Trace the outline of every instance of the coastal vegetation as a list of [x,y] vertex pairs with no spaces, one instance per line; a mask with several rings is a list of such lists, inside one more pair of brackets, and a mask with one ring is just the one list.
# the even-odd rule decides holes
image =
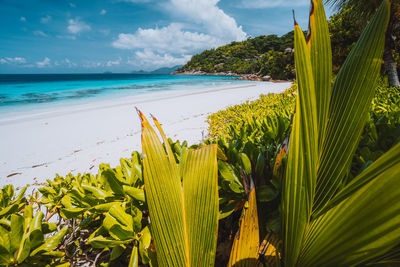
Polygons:
[[208,116],[210,137],[201,144],[188,146],[187,142],[173,141],[167,138],[157,120],[152,118],[162,140],[158,136],[144,115],[138,112],[142,122],[142,139],[143,153],[133,152],[131,159],[120,159],[120,166],[113,168],[105,164],[100,165],[98,173],[58,176],[27,194],[27,188],[16,190],[10,185],[3,187],[0,193],[0,266],[68,266],[72,265],[111,266],[211,266],[325,266],[329,265],[342,266],[399,262],[400,215],[400,181],[400,87],[387,87],[386,78],[379,78],[385,39],[385,30],[389,21],[390,1],[385,0],[364,31],[332,83],[332,62],[328,26],[321,0],[312,0],[313,10],[310,16],[310,37],[306,40],[303,32],[296,23],[294,34],[296,83],[282,94],[271,94],[254,101],[232,107]]
[[294,46],[293,31],[279,37],[276,35],[261,36],[247,39],[246,41],[238,42],[233,42],[227,45],[219,47],[215,49],[206,50],[199,54],[193,56],[191,60],[178,70],[178,72],[192,71],[194,70],[209,73],[221,72],[241,74],[256,74],[262,76],[270,76],[274,79],[291,79],[295,78],[293,48]]
[[[213,73],[254,74],[260,77],[269,76],[273,79],[291,80],[295,78],[294,53],[294,37],[293,31],[281,36],[273,35],[254,37],[241,42],[233,42],[227,45],[219,47],[215,49],[206,50],[193,56],[191,60],[177,71],[190,73],[198,71],[206,73]],[[337,73],[352,49],[372,15],[381,1],[366,1],[367,4],[360,4],[365,2],[349,0],[326,0],[325,2],[336,6],[339,12],[331,16],[328,24],[332,46],[332,68],[334,73]],[[389,25],[389,31],[385,38],[385,69],[389,76],[389,86],[399,86],[397,79],[400,68],[400,11],[399,4],[394,0],[391,9],[391,19]]]

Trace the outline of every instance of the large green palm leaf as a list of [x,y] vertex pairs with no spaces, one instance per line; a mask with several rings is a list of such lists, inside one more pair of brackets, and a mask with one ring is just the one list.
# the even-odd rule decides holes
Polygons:
[[[367,118],[381,64],[386,29],[389,19],[390,1],[383,1],[382,5],[364,32],[342,68],[330,93],[328,69],[330,71],[329,52],[324,49],[329,39],[326,25],[321,21],[326,20],[321,0],[313,0],[310,18],[310,36],[307,50],[304,38],[298,25],[295,26],[295,57],[299,91],[290,142],[290,147],[282,198],[284,253],[285,266],[304,266],[345,265],[358,264],[383,254],[399,243],[400,237],[400,205],[394,202],[400,195],[400,172],[399,145],[388,152],[347,186],[345,178]],[[318,129],[313,127],[318,120]],[[323,105],[329,99],[329,106]],[[321,108],[327,108],[326,113]]]
[[377,80],[382,63],[382,57],[385,39],[385,31],[388,23],[390,6],[389,2],[385,0],[381,7],[365,30],[342,67],[332,89],[331,101],[328,116],[329,119],[322,147],[318,173],[316,194],[315,209],[322,208],[343,185],[344,179],[349,169],[354,153],[356,149],[367,119],[370,106],[375,91]]
[[[310,226],[299,260],[299,266],[348,266],[362,263],[381,255],[399,243],[400,237],[400,190],[400,158],[397,157],[396,163],[387,168],[383,165],[380,171],[373,176],[373,180],[367,183],[327,212],[313,221]],[[398,144],[389,153],[400,155],[400,144]]]
[[178,168],[168,143],[159,123],[155,120],[156,124],[159,129],[164,140],[165,148],[161,143],[157,135],[143,114],[139,111],[142,122],[142,144],[144,156],[143,163],[146,200],[148,205],[151,222],[150,229],[155,242],[158,263],[162,266],[208,266],[213,265],[215,258],[215,252],[217,239],[218,221],[217,152],[217,145],[211,145],[195,150],[190,149]]
[[[317,114],[321,114],[321,122],[323,119],[323,113],[317,113],[317,108],[316,91],[312,66],[320,65],[316,60],[311,61],[310,49],[306,43],[303,32],[298,24],[295,22],[294,42],[295,40],[295,59],[297,74],[298,90],[299,94],[296,100],[296,108],[290,140],[288,160],[282,195],[282,208],[284,240],[285,263],[288,267],[294,265],[300,251],[304,233],[310,218],[312,210],[316,181],[318,149],[318,118]],[[317,54],[319,44],[309,40],[313,53]],[[322,76],[318,76],[318,85],[322,85],[322,90],[326,90]],[[320,92],[319,97],[327,94]],[[321,64],[324,69],[326,68]]]

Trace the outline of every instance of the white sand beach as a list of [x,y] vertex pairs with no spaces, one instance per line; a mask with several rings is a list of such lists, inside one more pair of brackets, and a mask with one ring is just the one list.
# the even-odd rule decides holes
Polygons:
[[174,140],[186,140],[191,144],[199,142],[207,135],[207,128],[206,117],[210,114],[229,106],[258,98],[260,94],[279,93],[290,87],[290,83],[253,82],[246,85],[233,85],[229,87],[215,89],[211,88],[193,91],[175,91],[171,93],[156,93],[149,95],[127,97],[127,98],[93,102],[88,104],[54,108],[23,114],[12,114],[0,118],[0,186],[11,183],[15,186],[23,186],[37,182],[40,183],[53,178],[56,173],[64,175],[70,172],[74,174],[86,172],[97,173],[99,163],[109,163],[112,167],[119,164],[119,159],[123,157],[129,157],[133,150],[141,151],[140,136],[140,123],[134,107],[138,107],[147,117],[151,113],[160,121],[168,137]]

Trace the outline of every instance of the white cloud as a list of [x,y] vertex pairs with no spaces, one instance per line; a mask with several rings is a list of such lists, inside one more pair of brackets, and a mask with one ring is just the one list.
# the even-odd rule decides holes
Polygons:
[[47,37],[48,35],[42,31],[38,30],[34,31],[33,30],[33,34],[37,36]]
[[82,21],[78,18],[74,18],[76,19],[70,19],[68,20],[68,24],[69,24],[67,28],[68,32],[72,33],[73,34],[78,34],[78,33],[91,30],[91,27],[83,21]]
[[6,57],[1,59],[0,58],[0,63],[3,64],[7,64],[22,65],[26,64],[26,59],[22,57]]
[[160,28],[150,29],[143,29],[139,28],[134,34],[119,34],[118,39],[112,44],[115,48],[126,49],[145,49],[145,48],[153,50],[159,53],[170,53],[183,54],[201,50],[206,48],[215,47],[222,44],[222,40],[216,37],[206,34],[194,32],[186,31],[182,29],[182,25],[177,23],[171,23],[169,26]]
[[26,20],[26,18],[22,16],[21,18],[20,16],[20,21],[25,22]]
[[[192,57],[192,54],[228,43],[235,41],[241,41],[247,38],[247,35],[234,19],[217,6],[219,0],[168,0],[166,4],[161,4],[175,22],[173,22],[166,26],[144,29],[140,28],[132,33],[120,33],[117,40],[112,43],[112,46],[116,48],[133,50],[133,57],[128,60],[128,64],[141,68],[150,68],[170,66],[184,64]],[[124,2],[138,2],[138,0],[126,0]]]
[[45,24],[51,21],[52,17],[50,15],[46,15],[46,16],[41,18],[40,20],[42,24]]
[[167,67],[178,65],[182,65],[189,61],[192,55],[184,55],[176,57],[172,55],[167,53],[163,54],[157,54],[147,49],[143,51],[139,51],[135,52],[135,58],[128,60],[128,64],[138,67],[148,69],[150,68]]
[[117,59],[119,60],[112,61],[112,60],[107,61],[105,65],[108,67],[111,67],[115,65],[120,65],[121,61],[121,58]]
[[119,0],[120,2],[124,2],[139,3],[148,3],[153,1],[151,0]]
[[168,14],[172,16],[173,20],[178,22],[173,22],[166,26],[146,29],[140,28],[133,33],[120,33],[117,40],[112,43],[113,47],[121,49],[128,49],[133,50],[134,56],[128,63],[134,65],[141,66],[168,66],[186,63],[190,59],[192,54],[207,49],[213,48],[234,41],[240,41],[246,39],[247,35],[240,26],[236,23],[235,19],[229,16],[217,6],[218,0],[168,0],[168,2],[162,5]]
[[85,61],[82,65],[82,67],[87,68],[94,68],[103,67],[104,65],[104,63],[103,62],[89,61]]
[[110,33],[110,29],[100,29],[99,32],[105,36],[108,36]]
[[229,16],[221,9],[217,6],[218,0],[171,0],[167,7],[174,14],[186,19],[191,22],[194,22],[199,25],[209,34],[217,36],[226,42],[233,41],[242,41],[248,36],[242,29],[242,27],[237,25],[235,19]]
[[59,39],[65,39],[76,40],[76,36],[70,35],[57,35],[56,37]]
[[51,62],[51,60],[47,57],[45,57],[43,61],[36,62],[36,64],[38,68],[42,68],[45,67],[50,66]]
[[253,1],[242,0],[241,4],[240,5],[241,8],[266,8],[287,7],[306,6],[310,5],[310,0],[251,0]]
[[65,64],[69,67],[73,67],[77,66],[77,64],[71,61],[67,58],[64,59]]
[[104,15],[108,12],[104,9],[102,9],[99,14],[102,15]]

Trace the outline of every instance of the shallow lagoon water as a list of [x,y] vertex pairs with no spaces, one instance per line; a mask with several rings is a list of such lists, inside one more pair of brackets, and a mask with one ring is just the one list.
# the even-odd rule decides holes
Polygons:
[[3,75],[0,75],[0,114],[5,114],[10,112],[17,113],[58,106],[81,104],[99,100],[104,100],[112,98],[121,98],[129,96],[142,95],[158,92],[189,91],[194,91],[211,88],[215,88],[227,86],[235,84],[245,84],[250,81],[237,80],[233,77],[219,76],[204,76],[170,75],[132,74],[46,74],[24,75]]

